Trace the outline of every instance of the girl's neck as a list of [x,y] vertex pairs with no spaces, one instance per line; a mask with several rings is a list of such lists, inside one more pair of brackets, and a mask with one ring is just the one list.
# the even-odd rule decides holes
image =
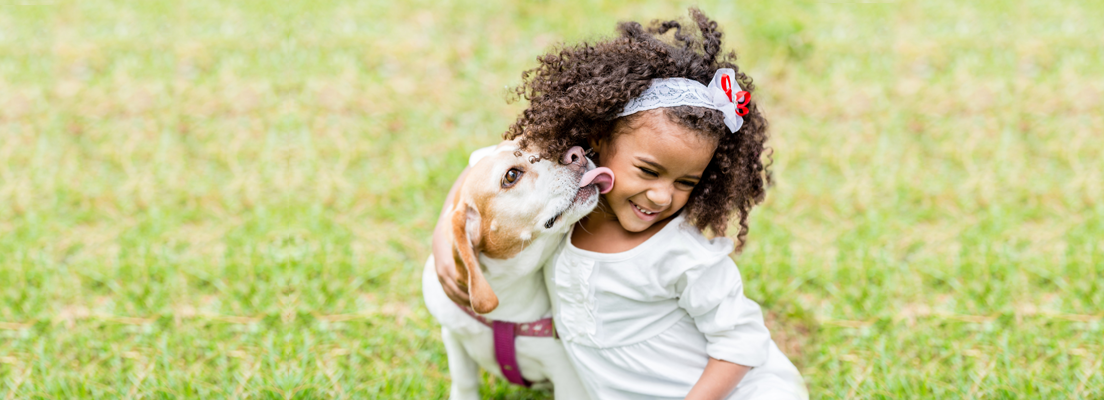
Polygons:
[[574,246],[580,249],[600,253],[618,253],[628,251],[642,244],[661,230],[673,219],[677,217],[677,213],[663,220],[656,222],[646,229],[639,232],[632,232],[624,229],[614,214],[605,212],[604,204],[600,204],[597,208],[576,224],[569,239]]

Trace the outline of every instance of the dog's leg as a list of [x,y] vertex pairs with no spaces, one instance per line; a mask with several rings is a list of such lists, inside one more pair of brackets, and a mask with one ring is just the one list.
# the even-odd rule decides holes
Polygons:
[[460,341],[446,328],[442,327],[442,338],[447,352],[449,369],[452,380],[450,394],[450,400],[478,400],[480,379],[479,368],[477,364],[466,351]]

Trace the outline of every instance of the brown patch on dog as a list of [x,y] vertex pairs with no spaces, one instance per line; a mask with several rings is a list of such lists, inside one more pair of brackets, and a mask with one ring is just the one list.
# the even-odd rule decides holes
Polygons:
[[520,230],[515,221],[498,221],[498,228],[493,231],[490,228],[494,222],[494,216],[492,215],[482,219],[481,234],[484,239],[480,245],[480,251],[484,254],[491,258],[498,259],[506,259],[511,258],[524,249],[524,244],[521,238]]
[[[525,247],[519,235],[524,226],[517,221],[498,221],[498,229],[491,231],[491,225],[496,222],[497,216],[490,205],[496,194],[495,192],[480,191],[472,190],[465,193],[462,186],[460,191],[472,199],[472,203],[476,206],[481,216],[479,232],[479,240],[473,241],[477,252],[496,259],[505,259],[513,257]],[[484,176],[489,172],[484,169],[474,169],[469,172],[469,177],[482,175]],[[540,176],[533,170],[527,170],[523,179],[535,179]],[[457,195],[457,202],[464,196]]]
[[[498,299],[484,277],[478,260],[478,256],[481,250],[481,244],[487,237],[487,231],[483,228],[486,221],[482,214],[487,207],[480,207],[489,201],[490,195],[471,190],[467,181],[482,171],[472,170],[458,189],[453,201],[450,221],[452,234],[454,263],[456,268],[458,285],[467,291],[470,297],[472,309],[478,313],[487,313],[494,310],[498,304]],[[480,228],[469,232],[468,223],[470,218],[479,218]],[[471,204],[465,200],[470,198]]]
[[473,310],[481,314],[493,311],[498,305],[497,297],[484,277],[478,259],[479,251],[477,245],[481,237],[471,238],[467,226],[468,219],[474,217],[478,218],[478,211],[461,200],[452,212],[451,224],[453,240],[454,258],[458,274],[458,279],[462,277],[461,285],[467,288],[470,298]]

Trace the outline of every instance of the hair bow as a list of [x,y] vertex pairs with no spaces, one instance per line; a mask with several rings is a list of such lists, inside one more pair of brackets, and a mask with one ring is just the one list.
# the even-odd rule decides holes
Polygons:
[[750,93],[741,89],[735,78],[735,70],[728,68],[722,68],[716,72],[708,87],[712,94],[714,108],[724,113],[724,122],[731,132],[737,132],[744,122],[742,117],[749,113]]

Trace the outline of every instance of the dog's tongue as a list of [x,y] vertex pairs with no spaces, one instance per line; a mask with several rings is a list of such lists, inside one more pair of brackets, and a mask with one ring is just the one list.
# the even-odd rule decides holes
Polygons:
[[584,187],[591,184],[598,185],[598,188],[601,194],[605,194],[611,190],[614,182],[614,176],[611,169],[604,167],[599,167],[587,172],[583,175],[579,184],[579,187]]

